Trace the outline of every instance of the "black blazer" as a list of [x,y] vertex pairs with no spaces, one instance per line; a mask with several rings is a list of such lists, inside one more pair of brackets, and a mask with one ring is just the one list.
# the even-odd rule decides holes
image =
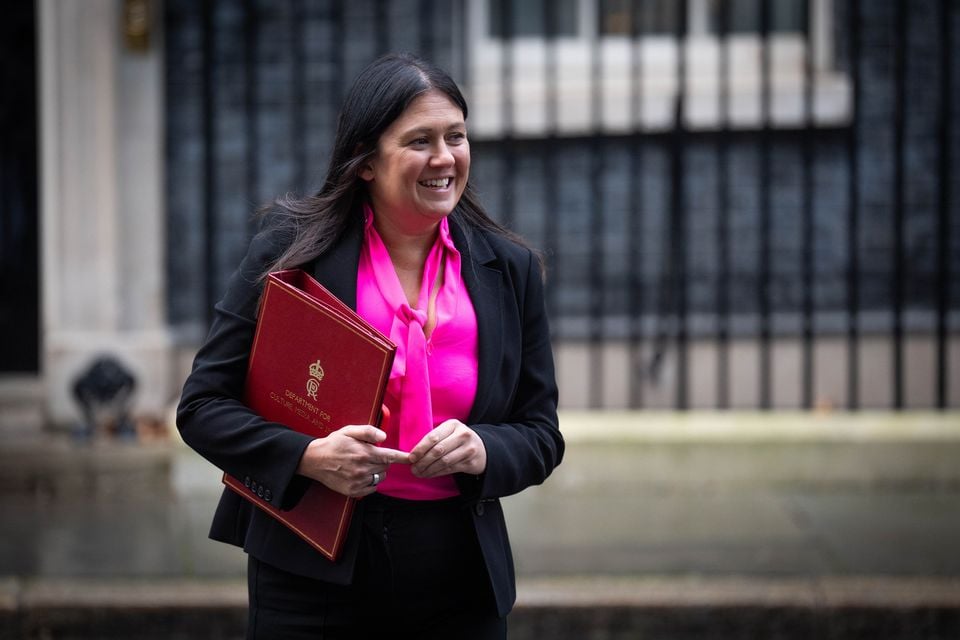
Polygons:
[[[487,468],[482,476],[457,475],[456,480],[464,498],[469,501],[476,530],[501,616],[509,612],[515,600],[515,580],[512,556],[499,498],[543,482],[563,457],[564,445],[557,420],[557,391],[540,267],[531,251],[493,233],[463,224],[455,213],[450,216],[452,238],[462,256],[463,275],[478,321],[479,365],[477,395],[466,423],[480,435],[487,451]],[[177,424],[185,442],[218,467],[236,477],[250,480],[250,489],[283,509],[294,506],[308,481],[294,472],[310,438],[276,423],[267,422],[242,405],[247,360],[255,328],[257,306],[263,285],[256,280],[267,264],[287,246],[289,239],[269,225],[252,240],[247,254],[215,309],[215,317],[206,341],[197,354],[178,407]],[[357,553],[363,501],[357,503],[358,510],[340,560],[330,562],[278,522],[232,492],[225,489],[215,514],[210,534],[211,538],[241,546],[251,555],[287,571],[341,584],[350,583]],[[358,267],[363,229],[359,215],[330,250],[303,268],[355,310]]]

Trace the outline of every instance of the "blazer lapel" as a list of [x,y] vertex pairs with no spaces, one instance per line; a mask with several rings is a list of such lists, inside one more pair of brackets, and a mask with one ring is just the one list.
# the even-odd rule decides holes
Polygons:
[[462,256],[461,265],[462,275],[473,304],[477,320],[478,338],[478,382],[476,396],[467,423],[479,422],[489,405],[498,367],[502,359],[503,345],[502,306],[502,272],[495,267],[496,255],[482,234],[473,232],[451,218],[451,231],[455,245]]
[[330,250],[315,259],[312,271],[315,278],[349,307],[356,310],[357,302],[357,275],[362,244],[362,219],[354,215],[349,222],[341,237]]

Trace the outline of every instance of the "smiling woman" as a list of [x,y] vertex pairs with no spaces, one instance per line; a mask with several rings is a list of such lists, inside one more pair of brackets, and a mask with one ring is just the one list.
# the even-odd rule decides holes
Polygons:
[[469,176],[470,154],[463,114],[441,91],[429,91],[415,99],[401,116],[382,134],[375,154],[359,174],[367,183],[374,224],[387,249],[409,303],[416,305],[424,265],[437,233],[437,225],[453,210],[463,193]]
[[[344,101],[327,178],[321,191],[305,198],[280,200],[265,212],[264,225],[217,306],[214,324],[185,385],[177,421],[185,441],[231,476],[256,478],[280,509],[292,509],[311,481],[360,500],[341,558],[332,563],[271,518],[230,492],[223,493],[210,536],[243,547],[249,555],[249,638],[380,638],[391,635],[425,638],[503,638],[515,595],[513,561],[499,499],[544,481],[563,457],[564,444],[557,422],[557,394],[539,259],[521,240],[491,220],[471,191],[466,102],[449,75],[425,61],[408,55],[389,55],[375,61],[360,74]],[[307,271],[398,345],[384,400],[392,418],[386,431],[371,425],[343,425],[325,438],[314,439],[254,415],[242,402],[245,373],[265,274],[294,266]]]
[[452,212],[463,192],[469,175],[470,153],[463,114],[445,95],[437,91],[431,91],[416,98],[407,109],[382,135],[375,154],[360,172],[361,178],[368,182],[368,191],[376,219],[377,228],[382,234],[388,224],[392,231],[413,234],[433,234],[439,220]]

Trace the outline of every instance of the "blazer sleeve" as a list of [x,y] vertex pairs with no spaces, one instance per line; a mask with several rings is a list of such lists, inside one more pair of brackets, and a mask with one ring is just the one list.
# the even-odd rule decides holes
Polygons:
[[[565,446],[559,427],[557,412],[558,396],[550,334],[546,312],[542,273],[538,261],[530,251],[525,250],[526,262],[515,266],[511,279],[520,316],[519,371],[503,421],[469,425],[481,436],[487,452],[487,467],[474,490],[478,499],[492,499],[514,494],[529,486],[542,483],[562,460]],[[469,487],[469,483],[461,482],[461,489]]]
[[283,234],[270,226],[254,237],[240,266],[230,279],[225,295],[215,306],[214,319],[206,340],[196,355],[191,373],[185,382],[177,412],[177,425],[184,441],[218,468],[258,489],[263,488],[263,497],[281,508],[291,508],[306,487],[306,480],[294,472],[311,438],[278,423],[266,421],[245,406],[243,396],[248,360],[256,325],[257,310],[263,285],[259,278],[264,269],[278,254],[283,245]]

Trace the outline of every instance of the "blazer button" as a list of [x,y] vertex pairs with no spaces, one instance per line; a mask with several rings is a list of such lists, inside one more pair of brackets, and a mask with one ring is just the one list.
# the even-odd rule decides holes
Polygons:
[[263,497],[267,502],[271,502],[272,500],[272,494],[271,490],[267,489],[266,489]]
[[249,488],[251,485],[251,480],[249,476],[246,476],[244,479],[244,483],[245,487]]
[[264,489],[262,485],[259,485],[257,489],[257,493],[258,497],[263,498],[264,494]]
[[476,515],[479,516],[483,516],[485,512],[485,508],[483,503],[479,502],[475,505],[474,510]]
[[251,483],[249,487],[251,491],[251,492],[256,493],[257,489],[257,485],[256,481],[251,481]]

